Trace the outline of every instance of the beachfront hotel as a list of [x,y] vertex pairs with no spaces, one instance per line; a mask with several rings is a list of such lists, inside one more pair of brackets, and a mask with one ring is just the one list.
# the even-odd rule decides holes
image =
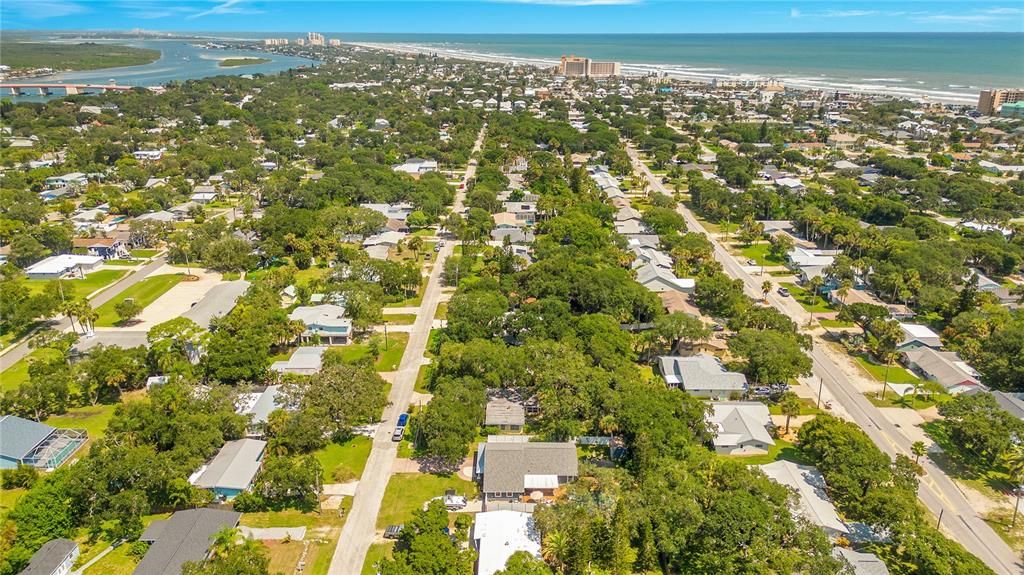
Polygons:
[[618,62],[599,62],[593,61],[588,58],[580,57],[573,55],[567,56],[563,55],[560,60],[559,73],[568,77],[609,77],[621,75],[621,64]]

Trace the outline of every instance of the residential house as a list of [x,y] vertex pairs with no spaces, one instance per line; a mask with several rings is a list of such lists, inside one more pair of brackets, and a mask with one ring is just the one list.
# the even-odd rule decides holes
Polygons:
[[647,234],[649,229],[639,220],[630,219],[628,220],[618,221],[614,222],[616,232],[622,235]]
[[386,203],[364,203],[359,205],[361,208],[370,209],[379,213],[391,220],[397,220],[405,222],[407,218],[415,209],[414,205],[407,203],[388,204]]
[[0,469],[13,469],[23,464],[45,470],[55,469],[70,458],[87,440],[87,434],[84,430],[62,429],[12,415],[1,415],[0,420]]
[[261,467],[266,446],[266,441],[248,438],[226,442],[214,457],[191,476],[188,480],[196,487],[212,491],[217,499],[229,501],[233,499],[239,494],[249,489]]
[[521,432],[525,423],[525,407],[520,403],[503,398],[497,398],[491,400],[486,404],[484,425],[488,427],[496,427],[502,431]]
[[1024,420],[1024,393],[1015,392],[991,391],[992,396],[1003,409],[1018,419]]
[[247,436],[258,438],[263,436],[270,413],[279,408],[278,396],[280,389],[280,385],[271,385],[258,388],[254,391],[240,394],[237,401],[236,413],[250,417],[247,427]]
[[919,347],[905,351],[903,357],[906,365],[926,379],[940,384],[950,393],[955,394],[981,387],[980,374],[960,358],[959,353],[939,351],[930,347]]
[[485,510],[488,502],[496,500],[518,501],[528,498],[536,500],[554,496],[557,489],[578,478],[578,462],[575,443],[533,442],[499,442],[489,439],[487,443],[479,444],[477,456],[477,470],[482,482],[482,488]]
[[632,267],[636,269],[648,264],[660,268],[671,270],[673,269],[673,261],[671,257],[663,252],[653,248],[638,246],[631,246],[631,251],[637,256],[633,262]]
[[302,321],[306,325],[306,329],[300,336],[300,341],[306,343],[318,341],[327,345],[344,345],[350,342],[352,327],[352,320],[344,317],[345,308],[337,305],[328,304],[313,306],[301,306],[294,309],[289,316],[290,320]]
[[883,561],[876,554],[860,552],[838,546],[833,548],[832,553],[833,557],[843,560],[851,567],[853,575],[889,575],[889,570]]
[[493,241],[502,242],[507,238],[513,243],[518,244],[528,244],[533,242],[535,238],[534,233],[529,230],[525,230],[514,227],[504,227],[491,230],[491,237]]
[[239,298],[247,291],[251,284],[248,280],[236,280],[217,284],[212,288],[196,303],[181,316],[192,320],[201,327],[209,329],[214,319],[227,315],[235,306]]
[[637,278],[637,282],[649,290],[656,293],[660,293],[668,291],[674,291],[686,293],[693,293],[695,286],[695,280],[691,278],[679,278],[670,270],[651,262],[642,265],[636,269]]
[[87,185],[88,181],[87,177],[84,173],[74,172],[59,176],[55,176],[49,177],[44,180],[44,185],[51,188],[74,187],[83,187]]
[[416,177],[429,172],[434,172],[438,170],[438,164],[436,160],[431,160],[419,158],[410,158],[401,164],[397,164],[392,166],[393,171],[406,173]]
[[797,246],[787,254],[787,261],[790,268],[797,272],[804,283],[814,277],[822,276],[825,269],[829,267],[834,262],[835,256],[840,254],[842,250],[824,250],[812,248],[806,248]]
[[160,211],[143,214],[135,218],[138,221],[156,221],[166,223],[173,223],[177,218],[172,212],[160,210]]
[[674,356],[661,356],[658,360],[659,371],[669,387],[681,389],[692,395],[721,401],[745,394],[747,389],[746,377],[740,373],[727,371],[718,358],[710,355],[698,354],[690,357]]
[[537,206],[535,202],[520,202],[508,201],[503,203],[505,212],[513,215],[517,224],[531,226],[535,224],[537,216]]
[[474,518],[471,539],[477,552],[477,575],[492,575],[503,570],[510,556],[518,552],[525,552],[540,560],[541,556],[541,536],[531,513],[511,510],[499,510],[477,513]]
[[766,454],[768,449],[775,444],[771,431],[775,429],[768,408],[763,402],[714,402],[707,420],[716,433],[712,443],[717,453],[731,455]]
[[27,567],[21,571],[19,575],[69,575],[80,553],[79,544],[66,538],[50,539],[40,547],[32,557]]
[[210,547],[216,534],[225,529],[232,529],[238,526],[242,514],[234,511],[205,508],[176,511],[169,519],[152,521],[140,537],[139,541],[151,544],[148,550],[131,575],[179,575],[185,563],[192,561],[202,561],[208,557]]
[[88,254],[94,256],[98,256],[104,259],[121,259],[130,257],[130,253],[124,241],[116,238],[73,238],[72,243],[72,247],[74,248],[87,250]]
[[143,161],[157,161],[161,159],[163,154],[163,150],[138,150],[133,152],[133,155],[136,160]]
[[900,322],[899,326],[904,335],[903,341],[897,346],[897,351],[902,353],[907,351],[924,347],[939,349],[943,346],[939,335],[925,325],[904,323]]
[[202,186],[196,186],[189,199],[193,202],[200,205],[206,205],[216,200],[219,194],[213,186],[204,185]]
[[634,208],[628,206],[624,206],[617,211],[614,217],[614,222],[623,222],[633,220],[638,222],[642,222],[642,214]]
[[823,475],[814,467],[801,465],[785,460],[780,460],[759,467],[769,478],[796,491],[799,500],[795,512],[822,529],[830,536],[835,537],[849,535],[849,529],[839,517],[833,504],[829,500]]
[[847,150],[855,147],[857,143],[858,138],[852,135],[841,133],[833,133],[828,136],[827,141],[828,146],[834,149]]
[[271,366],[271,370],[283,374],[313,375],[321,370],[323,353],[327,350],[327,346],[308,346],[304,347],[300,347],[285,361],[275,361]]
[[46,258],[30,266],[24,270],[28,279],[59,279],[68,276],[74,276],[80,278],[84,278],[86,274],[96,271],[103,264],[103,257],[92,255],[60,254]]

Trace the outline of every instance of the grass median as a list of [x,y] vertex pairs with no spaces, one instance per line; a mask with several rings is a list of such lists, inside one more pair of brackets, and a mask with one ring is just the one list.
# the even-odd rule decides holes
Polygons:
[[119,324],[121,319],[115,311],[117,304],[126,299],[133,298],[144,309],[184,279],[184,274],[169,274],[148,277],[128,288],[98,308],[99,317],[95,323],[96,327],[113,327]]

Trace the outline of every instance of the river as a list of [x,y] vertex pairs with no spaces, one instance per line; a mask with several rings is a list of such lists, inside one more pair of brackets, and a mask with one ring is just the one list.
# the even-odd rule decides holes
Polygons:
[[[293,68],[318,64],[315,60],[260,51],[229,49],[208,49],[192,46],[204,41],[175,39],[159,40],[89,40],[93,42],[106,42],[161,51],[161,57],[156,61],[145,65],[66,72],[33,78],[27,81],[43,83],[55,83],[107,84],[113,81],[119,85],[147,87],[163,85],[172,82],[222,75],[274,74]],[[252,65],[233,67],[221,67],[218,62],[225,58],[268,58],[269,62]],[[33,94],[15,97],[20,101],[38,101],[64,95],[60,94],[45,97]]]

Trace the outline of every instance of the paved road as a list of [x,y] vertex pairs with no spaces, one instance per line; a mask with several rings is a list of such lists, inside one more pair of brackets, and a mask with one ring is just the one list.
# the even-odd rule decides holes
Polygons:
[[[412,400],[413,390],[420,366],[425,362],[424,353],[433,323],[433,319],[442,294],[441,277],[446,259],[453,253],[454,242],[445,245],[437,254],[416,320],[411,329],[407,346],[392,385],[389,398],[390,404],[385,410],[383,420],[374,437],[371,452],[353,498],[353,504],[340,536],[328,571],[328,575],[360,575],[368,549],[376,537],[376,521],[397,454],[397,443],[390,441],[398,415],[406,411]],[[453,207],[458,211],[464,202],[465,187],[457,192]],[[486,128],[485,124],[473,149],[474,156],[481,148]],[[475,173],[475,165],[469,165],[463,180],[464,184]]]
[[[997,573],[1012,575],[1024,573],[1024,566],[1017,555],[977,514],[953,481],[926,458],[920,462],[926,472],[920,483],[919,497],[928,509],[937,516],[942,513],[944,530]],[[824,342],[817,336],[811,353],[814,375],[822,381],[827,391],[840,405],[845,413],[885,452],[891,456],[902,454],[912,457],[910,446],[912,442],[853,386],[844,373],[822,349]],[[756,299],[762,298],[761,285],[763,279],[749,274],[713,235],[706,232],[689,209],[680,203],[678,210],[683,216],[690,230],[703,232],[714,244],[715,256],[728,275],[742,280],[747,294]],[[769,303],[803,326],[808,321],[808,313],[790,298],[783,298],[772,292],[767,299]],[[672,194],[639,158],[635,150],[629,147],[628,151],[636,168],[648,178],[654,191],[668,195]]]
[[[90,300],[92,307],[96,308],[109,301],[128,288],[134,285],[165,264],[165,257],[160,257],[155,259],[150,263],[129,274]],[[10,347],[0,357],[0,372],[7,369],[32,351],[27,344],[27,340]],[[59,331],[65,331],[71,327],[70,321],[64,316],[50,323],[49,326]]]

